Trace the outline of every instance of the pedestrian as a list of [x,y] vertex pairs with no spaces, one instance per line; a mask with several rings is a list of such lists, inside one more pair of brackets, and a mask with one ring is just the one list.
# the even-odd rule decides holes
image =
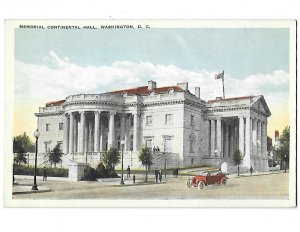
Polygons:
[[133,184],[135,184],[136,178],[135,174],[134,176],[133,174]]
[[155,178],[156,182],[158,182],[159,170],[158,171],[156,167],[155,172]]
[[160,169],[159,174],[159,181],[162,182],[162,171]]
[[129,166],[128,165],[127,172],[127,179],[130,179],[130,173],[131,171]]
[[253,172],[253,167],[251,166],[249,170],[250,170],[251,176]]
[[44,167],[43,172],[43,181],[47,181],[47,176],[46,167]]

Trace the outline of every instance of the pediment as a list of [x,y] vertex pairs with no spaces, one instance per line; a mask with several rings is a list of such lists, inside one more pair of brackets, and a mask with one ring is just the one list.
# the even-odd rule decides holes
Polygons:
[[271,115],[271,113],[263,96],[259,96],[259,98],[255,101],[254,102],[251,107],[252,108],[259,112],[261,112],[261,113],[266,115],[269,116]]

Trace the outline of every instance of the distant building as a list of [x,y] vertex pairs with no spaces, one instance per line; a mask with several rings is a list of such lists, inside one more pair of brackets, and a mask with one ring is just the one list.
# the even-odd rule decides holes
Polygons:
[[63,165],[67,165],[68,159],[89,163],[94,166],[101,161],[104,152],[111,146],[121,149],[121,140],[125,140],[124,155],[124,166],[142,167],[137,157],[142,145],[146,145],[151,151],[154,146],[160,148],[160,152],[153,152],[155,166],[162,167],[165,160],[167,167],[179,167],[200,164],[210,164],[220,166],[221,163],[226,162],[233,166],[232,155],[238,148],[244,156],[242,166],[246,168],[252,167],[258,171],[268,171],[267,142],[267,119],[271,114],[263,96],[248,96],[204,101],[200,97],[200,88],[196,86],[194,95],[188,89],[188,83],[179,83],[174,86],[157,87],[156,81],[149,81],[147,86],[140,87],[99,94],[81,94],[68,96],[65,100],[47,103],[45,107],[40,107],[39,112],[35,114],[38,118],[38,128],[40,132],[38,143],[39,154],[45,153],[58,143],[62,145],[65,156]]
[[277,130],[275,130],[275,135],[274,144],[274,148],[277,149],[280,147],[280,142],[279,131]]

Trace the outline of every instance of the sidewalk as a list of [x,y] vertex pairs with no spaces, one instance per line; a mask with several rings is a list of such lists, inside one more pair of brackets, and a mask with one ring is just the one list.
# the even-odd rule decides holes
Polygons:
[[281,171],[276,171],[272,172],[258,172],[252,173],[252,176],[250,172],[244,173],[240,173],[239,177],[237,173],[233,174],[232,174],[227,175],[227,177],[232,178],[236,178],[247,177],[256,176],[269,175],[276,174],[285,173]]
[[45,192],[51,192],[51,189],[49,187],[45,186],[38,186],[38,190],[31,190],[32,186],[26,185],[14,185],[12,189],[12,193],[13,195],[22,194],[40,193]]
[[[47,180],[64,181],[72,181],[67,177],[47,177]],[[17,179],[29,179],[33,180],[34,177],[33,176],[25,175],[15,175],[13,176]],[[42,180],[43,178],[43,176],[36,176],[37,180]]]

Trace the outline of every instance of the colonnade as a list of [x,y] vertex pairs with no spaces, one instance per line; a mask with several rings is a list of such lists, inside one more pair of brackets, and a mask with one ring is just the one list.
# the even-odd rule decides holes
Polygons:
[[[139,135],[139,116],[137,113],[129,114],[121,113],[114,111],[103,111],[97,110],[95,111],[77,111],[66,113],[64,117],[64,137],[63,141],[64,146],[63,151],[65,154],[69,154],[91,152],[101,152],[106,150],[111,146],[118,146],[121,140],[125,139],[125,150],[131,150],[135,151],[139,149],[138,145]],[[115,125],[117,121],[118,125]]]
[[227,158],[233,155],[233,154],[238,148],[244,157],[243,161],[250,164],[250,156],[261,157],[267,158],[267,124],[266,120],[262,120],[258,118],[251,116],[241,116],[237,118],[237,117],[226,118],[226,117],[211,119],[209,120],[210,126],[209,125],[210,130],[209,149],[211,157],[223,157]]

